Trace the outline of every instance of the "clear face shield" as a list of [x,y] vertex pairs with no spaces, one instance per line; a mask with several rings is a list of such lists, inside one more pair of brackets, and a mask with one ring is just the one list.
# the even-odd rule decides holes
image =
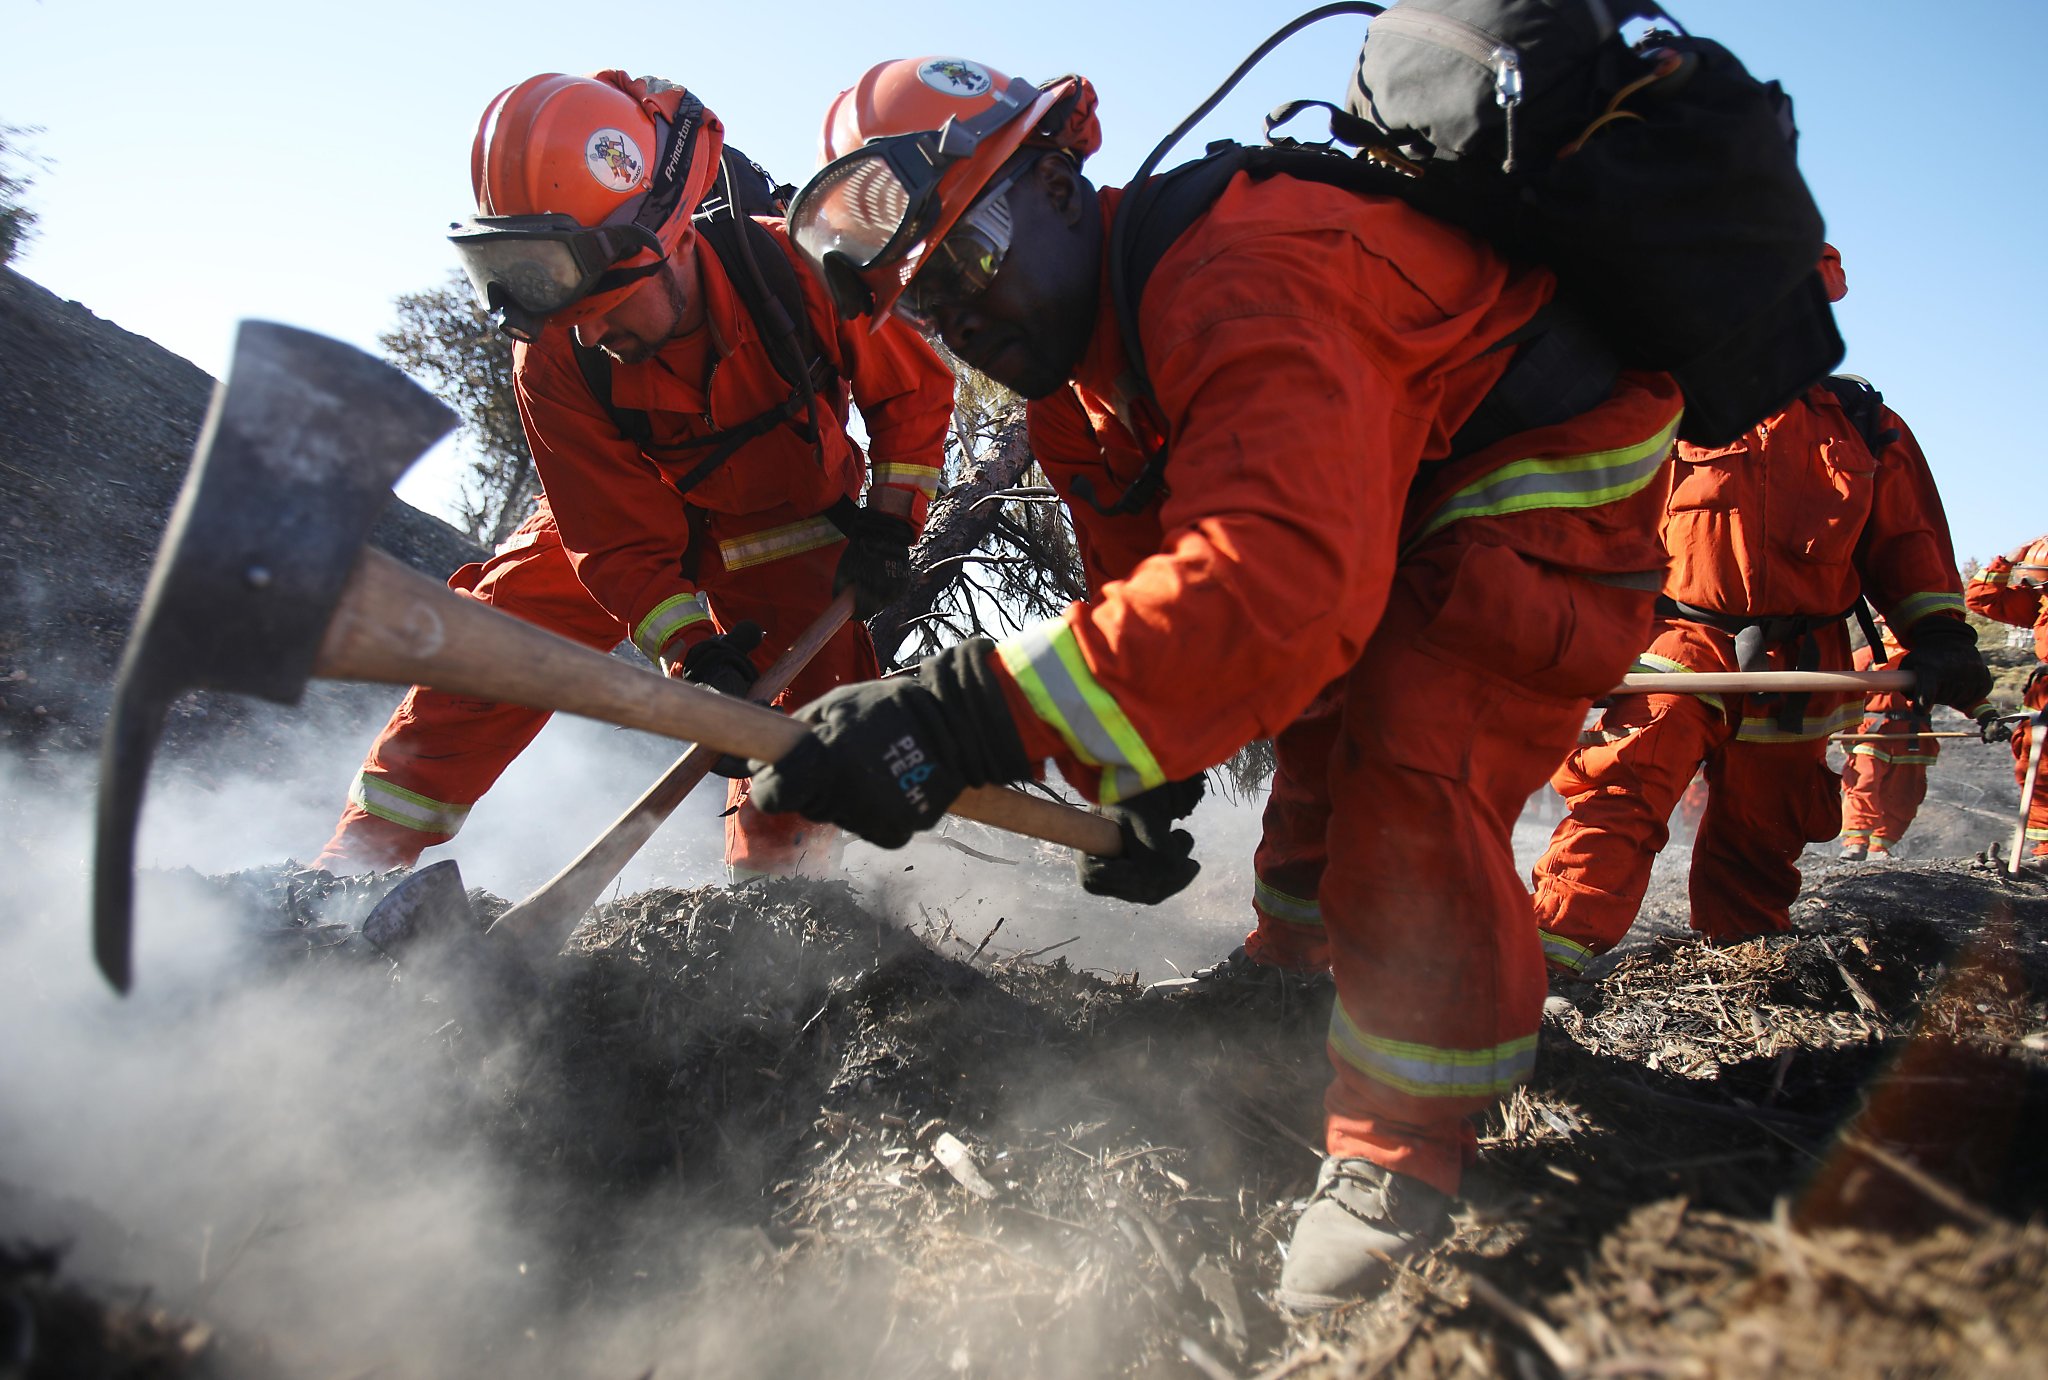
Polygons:
[[786,221],[792,242],[820,268],[841,315],[849,317],[870,313],[879,299],[876,289],[889,294],[900,263],[934,217],[941,171],[936,135],[928,132],[878,139],[826,166],[797,194]]
[[[497,327],[513,339],[528,343],[537,339],[548,318],[591,296],[615,290],[659,271],[665,256],[656,234],[637,223],[584,227],[565,214],[553,213],[517,216],[477,216],[454,224],[448,237],[476,293]],[[613,266],[645,250],[654,253],[654,261],[628,269]]]

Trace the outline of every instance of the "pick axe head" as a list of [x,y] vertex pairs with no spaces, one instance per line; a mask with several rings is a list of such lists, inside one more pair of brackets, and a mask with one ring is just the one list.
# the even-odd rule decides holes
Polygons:
[[117,991],[130,988],[134,841],[148,769],[172,698],[189,689],[224,690],[295,704],[303,692],[332,614],[394,479],[454,425],[453,413],[398,370],[342,342],[272,323],[242,323],[228,375],[216,392],[126,647],[103,742],[94,873],[94,941],[97,964]]

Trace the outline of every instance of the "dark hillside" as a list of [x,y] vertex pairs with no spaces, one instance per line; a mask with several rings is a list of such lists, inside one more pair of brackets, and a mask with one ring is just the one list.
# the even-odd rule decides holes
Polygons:
[[[0,555],[0,731],[15,749],[36,753],[77,748],[97,740],[120,650],[210,400],[213,380],[189,362],[10,271],[0,269]],[[437,577],[481,555],[478,547],[453,527],[395,498],[373,534],[375,544]],[[195,738],[194,725],[217,716],[244,722],[251,707],[197,696],[176,712],[168,744],[174,752]],[[390,691],[321,689],[309,696],[317,710],[388,705]]]

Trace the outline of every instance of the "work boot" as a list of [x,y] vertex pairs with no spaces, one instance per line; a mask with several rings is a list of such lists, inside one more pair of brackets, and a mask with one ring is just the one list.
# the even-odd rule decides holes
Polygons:
[[1882,838],[1873,837],[1869,843],[1867,860],[1871,862],[1890,862],[1897,856]]
[[1846,839],[1838,855],[1838,861],[1857,862],[1865,861],[1870,848],[1865,840],[1858,838]]
[[1294,1313],[1313,1313],[1358,1301],[1381,1289],[1392,1276],[1393,1264],[1436,1242],[1451,1230],[1450,1197],[1416,1178],[1389,1171],[1364,1158],[1324,1157],[1314,1193],[1295,1226],[1277,1292],[1278,1303]]
[[1143,994],[1149,998],[1181,993],[1193,997],[1242,998],[1245,1002],[1275,1000],[1285,1003],[1299,1001],[1333,989],[1333,980],[1327,970],[1300,971],[1258,962],[1241,945],[1219,962],[1193,971],[1191,975],[1149,983]]

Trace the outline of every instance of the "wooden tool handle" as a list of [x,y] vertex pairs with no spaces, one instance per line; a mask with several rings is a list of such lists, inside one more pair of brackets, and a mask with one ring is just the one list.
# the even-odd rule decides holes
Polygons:
[[[557,953],[591,906],[687,796],[709,775],[722,754],[717,750],[697,743],[690,748],[618,819],[575,860],[493,922],[490,933],[502,933],[539,958]],[[841,593],[759,678],[748,697],[766,705],[783,693],[814,656],[835,636],[853,614],[855,593],[850,589]]]
[[[804,726],[771,709],[680,682],[584,647],[462,596],[381,552],[365,548],[328,630],[314,669],[320,677],[430,686],[444,692],[569,713],[689,741],[752,759],[776,761],[800,743]],[[1107,857],[1121,853],[1121,835],[1113,821],[1099,815],[993,786],[964,791],[952,810],[954,814]]]
[[1657,692],[1698,694],[1841,692],[1862,695],[1883,691],[1913,691],[1917,682],[1913,673],[1900,670],[1877,670],[1860,672],[1769,671],[1765,672],[1662,672],[1627,675],[1612,694]]

